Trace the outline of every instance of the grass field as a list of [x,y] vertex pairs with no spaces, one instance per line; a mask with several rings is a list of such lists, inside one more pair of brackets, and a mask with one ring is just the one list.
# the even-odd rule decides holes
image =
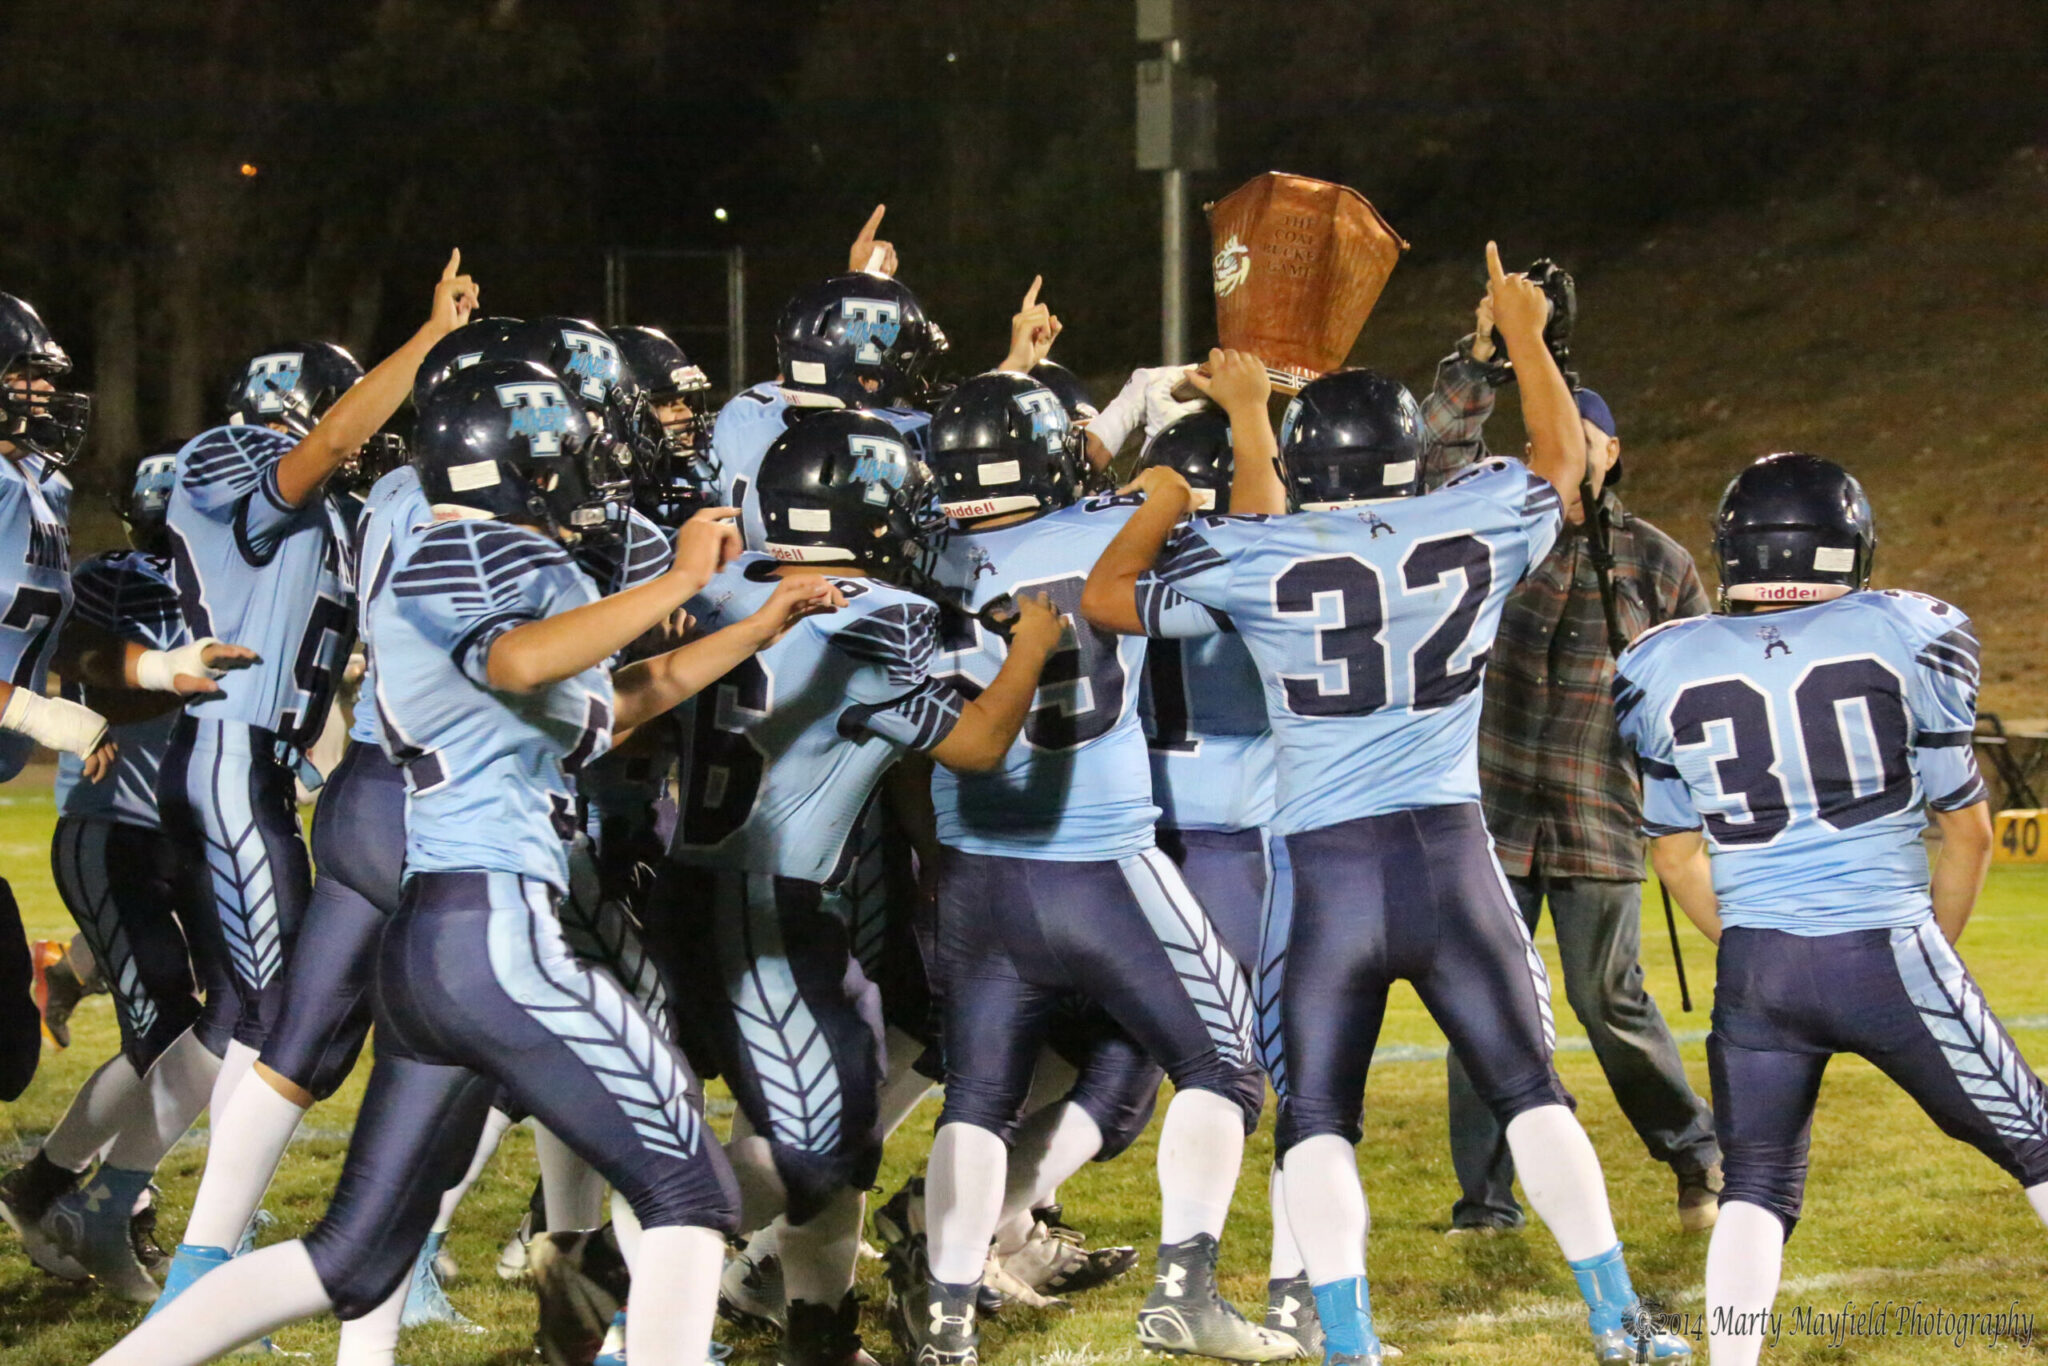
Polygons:
[[[1844,1059],[1831,1068],[1816,1129],[1806,1217],[1785,1258],[1785,1337],[1767,1359],[1780,1362],[2006,1363],[2048,1360],[2048,1329],[2026,1346],[1901,1329],[1900,1310],[2048,1313],[2048,1238],[2005,1176],[1975,1153],[1949,1142],[1870,1066]],[[1455,1191],[1445,1140],[1441,1037],[1405,988],[1394,1001],[1371,1086],[1361,1164],[1372,1203],[1374,1300],[1383,1333],[1417,1363],[1565,1363],[1585,1360],[1582,1312],[1567,1268],[1540,1227],[1483,1241],[1442,1237]],[[1638,1286],[1675,1309],[1698,1311],[1706,1239],[1678,1232],[1670,1174],[1650,1163],[1613,1101],[1560,992],[1561,1070],[1600,1152]],[[491,1263],[525,1204],[534,1172],[531,1139],[515,1129],[461,1211],[450,1240],[464,1272],[449,1290],[458,1307],[490,1331],[476,1338],[433,1329],[407,1335],[399,1358],[411,1366],[532,1362],[530,1293],[497,1280]],[[1962,948],[1991,1001],[2038,1065],[2048,1054],[2048,868],[1997,870]],[[138,1309],[39,1275],[0,1232],[0,1361],[7,1366],[67,1366],[88,1361],[139,1317]],[[1137,1358],[1130,1324],[1147,1284],[1138,1276],[1085,1298],[1073,1312],[1011,1315],[987,1331],[983,1353],[994,1362],[1097,1363]],[[17,1162],[55,1121],[78,1083],[116,1047],[109,1001],[97,996],[79,1010],[69,1051],[46,1052],[42,1072],[21,1102],[0,1112],[0,1161]],[[310,1115],[268,1199],[280,1239],[304,1232],[320,1214],[338,1172],[364,1069],[349,1087]],[[47,793],[24,780],[0,795],[0,862],[35,936],[69,936],[71,926],[48,881],[47,844],[53,817]],[[1118,1163],[1086,1172],[1065,1191],[1070,1215],[1097,1239],[1144,1244],[1157,1217],[1150,1138]],[[1685,947],[1698,1009],[1681,1015],[1669,947],[1653,895],[1643,920],[1651,988],[1670,1015],[1696,1086],[1707,1085],[1703,1041],[1712,976],[1708,945],[1688,932]],[[1247,1307],[1263,1302],[1267,1221],[1262,1174],[1270,1155],[1270,1122],[1252,1142],[1225,1251],[1226,1291]],[[166,1241],[182,1226],[204,1160],[203,1126],[172,1154],[161,1173]],[[1835,1340],[1823,1326],[1802,1333],[1790,1317],[1800,1307],[1828,1314],[1889,1305],[1884,1337]],[[935,1106],[930,1103],[892,1142],[882,1186],[891,1190],[921,1159]],[[327,1321],[283,1330],[279,1344],[331,1362],[336,1329]],[[892,1358],[878,1308],[882,1288],[868,1265],[870,1348]],[[757,1335],[734,1338],[742,1363],[771,1363],[774,1343]]]

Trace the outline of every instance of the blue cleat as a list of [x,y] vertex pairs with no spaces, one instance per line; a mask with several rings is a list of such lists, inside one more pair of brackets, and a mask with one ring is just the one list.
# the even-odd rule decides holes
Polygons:
[[62,1249],[86,1269],[103,1288],[133,1303],[151,1304],[160,1296],[159,1288],[137,1257],[130,1231],[136,1208],[150,1182],[151,1173],[103,1166],[79,1188],[55,1200],[44,1216],[43,1227]]
[[401,1326],[410,1328],[430,1324],[443,1325],[465,1333],[483,1333],[484,1329],[458,1312],[447,1297],[441,1283],[436,1264],[445,1234],[433,1231],[427,1237],[416,1258],[402,1314]]
[[161,1311],[201,1277],[231,1260],[231,1255],[226,1249],[215,1246],[181,1244],[177,1246],[158,1297],[145,1317],[150,1317]]
[[1570,1264],[1588,1309],[1588,1322],[1595,1359],[1604,1366],[1624,1366],[1628,1363],[1680,1363],[1692,1360],[1692,1346],[1682,1337],[1663,1328],[1634,1291],[1625,1264],[1622,1245],[1618,1243],[1606,1253]]
[[1371,1311],[1368,1281],[1363,1277],[1353,1277],[1313,1286],[1313,1295],[1316,1317],[1322,1329],[1322,1359],[1326,1366],[1382,1366],[1388,1354],[1377,1336]]
[[593,1366],[626,1366],[627,1361],[625,1340],[626,1324],[626,1310],[622,1307],[614,1315]]

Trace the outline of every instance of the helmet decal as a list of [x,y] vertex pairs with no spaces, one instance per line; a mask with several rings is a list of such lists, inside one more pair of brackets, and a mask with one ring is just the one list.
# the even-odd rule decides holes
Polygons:
[[847,321],[847,333],[857,346],[856,363],[873,365],[881,363],[883,349],[895,345],[901,329],[900,307],[893,301],[862,298],[848,298],[841,301],[841,314]]
[[1015,402],[1030,420],[1033,437],[1054,433],[1063,436],[1072,428],[1065,409],[1057,396],[1046,388],[1019,393]]
[[848,449],[855,457],[853,480],[868,485],[863,501],[878,506],[885,506],[890,502],[891,491],[902,488],[908,479],[910,464],[905,447],[899,442],[875,436],[852,434],[848,437]]
[[501,402],[511,413],[507,434],[526,438],[534,457],[541,458],[559,455],[563,434],[568,430],[569,400],[561,385],[545,381],[524,381],[495,386]]
[[279,415],[293,407],[288,398],[299,384],[304,364],[303,352],[282,352],[258,356],[250,362],[244,388],[245,396],[259,415]]
[[622,373],[619,347],[609,337],[578,330],[562,329],[561,336],[563,346],[571,353],[560,368],[564,378],[576,382],[583,397],[592,403],[604,401],[612,385],[617,383]]

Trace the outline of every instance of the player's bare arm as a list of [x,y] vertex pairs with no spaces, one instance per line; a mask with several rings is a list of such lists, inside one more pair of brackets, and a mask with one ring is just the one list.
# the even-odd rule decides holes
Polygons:
[[1991,861],[1994,837],[1989,802],[1979,802],[1955,811],[1930,811],[1943,840],[1931,872],[1930,893],[1937,927],[1951,945],[1958,943],[1983,886]]
[[1558,490],[1568,518],[1576,519],[1586,460],[1584,429],[1567,382],[1543,341],[1543,330],[1549,315],[1549,302],[1541,286],[1520,273],[1508,274],[1502,270],[1497,244],[1488,242],[1489,295],[1494,316],[1519,380],[1523,417],[1530,443],[1528,465]]
[[1082,615],[1098,628],[1128,635],[1144,635],[1145,631],[1137,609],[1136,583],[1154,564],[1176,525],[1195,509],[1194,492],[1179,472],[1167,466],[1154,466],[1141,471],[1121,492],[1143,494],[1145,501],[1120,530],[1093,567],[1086,582],[1081,601]]
[[824,577],[808,574],[784,577],[762,607],[736,623],[656,657],[624,667],[614,674],[615,730],[621,734],[675,707],[726,675],[745,658],[775,643],[802,617],[836,610],[846,605],[843,595]]
[[311,502],[330,477],[388,421],[410,394],[421,361],[436,342],[467,321],[479,301],[479,289],[469,275],[460,273],[460,249],[453,251],[436,286],[430,317],[413,337],[367,373],[364,378],[340,397],[307,436],[282,458],[277,477],[279,496],[295,507]]
[[1656,837],[1650,843],[1650,860],[1655,873],[1690,920],[1711,942],[1719,943],[1722,931],[1718,901],[1713,886],[1709,857],[1704,836],[1697,830]]
[[[256,652],[209,638],[169,650],[153,650],[136,642],[126,641],[75,617],[66,623],[52,667],[56,672],[107,694],[127,690],[169,694],[173,700],[219,692],[217,679],[227,673],[262,662]],[[149,715],[168,709],[158,705]]]
[[647,632],[670,618],[740,551],[740,536],[732,524],[737,508],[705,508],[679,531],[672,566],[660,577],[577,608],[513,628],[493,642],[486,666],[492,688],[513,693],[532,692],[571,677],[617,653]]
[[1285,485],[1279,471],[1277,442],[1270,419],[1271,378],[1263,361],[1247,351],[1212,349],[1207,369],[1191,369],[1186,378],[1230,416],[1233,469],[1229,506],[1234,513],[1280,515],[1288,511]]
[[1064,621],[1044,595],[1025,595],[1017,600],[1017,617],[1012,627],[1006,659],[995,679],[979,696],[965,703],[953,730],[929,752],[935,761],[959,772],[991,771],[1000,765],[1027,720],[1045,662],[1058,647],[1065,631]]

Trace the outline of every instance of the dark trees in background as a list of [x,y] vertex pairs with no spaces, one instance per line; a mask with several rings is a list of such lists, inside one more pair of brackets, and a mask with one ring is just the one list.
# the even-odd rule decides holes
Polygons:
[[[746,246],[755,374],[768,366],[767,325],[792,286],[840,265],[850,233],[881,199],[909,281],[948,328],[963,366],[999,355],[1006,318],[1034,272],[1047,275],[1046,298],[1074,329],[1057,354],[1086,373],[1150,361],[1156,333],[1157,184],[1131,167],[1132,8],[1127,0],[784,0],[71,0],[0,43],[0,286],[40,303],[101,394],[94,447],[102,467],[211,419],[217,380],[241,351],[292,335],[336,336],[370,357],[411,328],[447,246],[461,244],[494,312],[597,311],[604,246]],[[1516,255],[1594,253],[1666,219],[1856,174],[1917,173],[1965,186],[2017,146],[2048,138],[2048,8],[2034,0],[1549,0],[1190,0],[1189,61],[1220,82],[1220,171],[1195,179],[1196,203],[1275,166],[1358,185],[1425,256],[1472,256],[1494,234]]]

